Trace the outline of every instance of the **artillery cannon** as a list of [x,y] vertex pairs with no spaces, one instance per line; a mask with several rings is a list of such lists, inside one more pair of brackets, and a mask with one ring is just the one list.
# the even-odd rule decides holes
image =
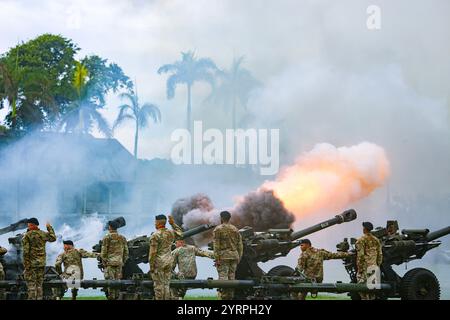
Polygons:
[[[294,232],[290,229],[270,229],[266,232],[254,232],[251,227],[246,227],[240,230],[243,241],[244,249],[243,256],[237,268],[236,275],[236,279],[241,279],[256,278],[264,276],[265,272],[258,266],[258,262],[264,262],[285,256],[293,249],[300,245],[300,239],[313,233],[326,229],[335,225],[352,221],[357,218],[357,214],[355,210],[351,209],[337,215],[333,218],[304,229]],[[294,270],[287,266],[278,266],[271,269],[267,274],[273,276],[289,276],[293,274]]]
[[[150,238],[149,236],[143,235],[130,240],[127,242],[129,251],[129,257],[122,269],[123,279],[139,281],[145,281],[150,280],[149,275],[143,272],[139,264],[147,264],[149,260]],[[153,298],[153,291],[148,288],[148,286],[134,285],[136,286],[128,286],[126,291],[120,293],[120,296],[126,299],[130,297],[149,298]],[[187,230],[182,233],[182,239],[186,239],[215,227],[214,225],[204,224]],[[114,220],[114,221],[118,222],[118,228],[124,227],[126,223],[124,217],[120,217]],[[93,252],[100,253],[102,245],[102,239],[99,243],[93,246]],[[102,262],[99,260],[98,268],[103,270]]]
[[[273,268],[266,274],[258,265],[259,262],[264,262],[285,256],[293,249],[299,246],[301,238],[324,229],[331,227],[335,225],[355,220],[357,216],[355,210],[347,210],[331,219],[327,220],[305,229],[294,232],[292,229],[270,229],[265,232],[254,232],[252,228],[248,226],[240,230],[244,245],[243,256],[237,268],[236,275],[236,279],[241,280],[252,280],[255,285],[264,281],[273,281],[273,279],[282,277],[286,279],[294,274],[294,269],[287,266],[278,266]],[[138,265],[142,263],[148,263],[149,247],[149,236],[141,236],[128,241],[129,257],[124,266],[123,271],[123,280],[132,280],[141,282],[150,280],[147,274],[146,275]],[[140,285],[127,286],[125,291],[120,293],[123,298],[131,297],[150,298],[153,294],[149,287]],[[250,298],[259,294],[254,287],[248,286],[238,286],[238,290],[236,290],[236,298]],[[204,224],[183,232],[182,238],[188,238],[200,233],[207,231],[215,227],[214,225]],[[269,294],[280,296],[280,291],[273,291],[276,285],[266,286],[272,290]],[[101,252],[101,241],[92,248],[94,252]],[[296,277],[296,283],[301,282],[307,283],[308,280],[302,277]],[[210,243],[208,248],[213,249],[212,243]],[[285,289],[282,295],[286,295]],[[100,262],[99,267],[103,268]]]
[[[450,234],[450,226],[432,232],[428,229],[404,229],[400,234],[397,227],[392,230],[392,226],[398,226],[397,221],[389,221],[385,228],[378,227],[371,233],[380,240],[382,245],[383,261],[380,267],[381,275],[381,283],[390,285],[390,290],[378,292],[377,298],[381,299],[394,298],[399,298],[407,300],[438,300],[440,297],[440,285],[438,280],[432,272],[424,268],[415,268],[410,270],[402,277],[395,272],[392,266],[399,265],[414,260],[422,259],[427,252],[439,246],[442,242],[437,239]],[[351,283],[357,283],[357,277],[356,254],[344,260],[345,268],[350,277]],[[342,242],[337,245],[338,251],[355,251],[356,238],[352,238],[349,242],[347,238]],[[359,299],[359,295],[355,293],[349,293],[351,299]]]
[[[144,235],[130,240],[127,242],[129,251],[129,257],[125,264],[123,268],[123,279],[130,279],[138,277],[144,274],[142,270],[139,266],[139,264],[144,263],[144,264],[148,263],[149,257],[150,241],[150,237]],[[186,239],[191,237],[195,235],[206,231],[211,229],[215,227],[214,225],[204,224],[185,231],[182,234],[182,239]],[[93,246],[93,252],[100,253],[102,245],[102,240],[100,240],[99,243]],[[119,228],[125,226],[125,221],[123,217],[120,217],[115,220],[120,219],[124,222],[119,225]],[[99,267],[101,270],[103,267],[100,262]]]
[[11,226],[5,227],[0,229],[0,235],[7,234],[5,233],[13,232],[19,230],[26,229],[27,227],[27,223],[28,219],[23,219],[19,221],[10,225]]

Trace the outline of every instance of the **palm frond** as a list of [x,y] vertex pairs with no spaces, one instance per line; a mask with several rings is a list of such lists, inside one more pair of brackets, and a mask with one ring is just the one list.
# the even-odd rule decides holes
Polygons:
[[154,123],[157,123],[161,121],[161,114],[160,109],[156,105],[148,103],[146,103],[141,107],[138,120],[140,127],[144,128],[148,126],[148,118],[152,119]]
[[196,63],[196,68],[199,69],[207,70],[210,69],[213,71],[214,70],[218,70],[217,66],[216,65],[213,61],[212,59],[208,58],[200,58],[202,59],[198,59]]
[[133,106],[137,105],[137,96],[133,93],[127,92],[123,92],[119,94],[119,98],[123,100],[125,99],[129,100],[132,104]]
[[181,53],[182,57],[182,61],[191,61],[195,60],[195,51],[193,50],[188,50],[190,51],[182,52]]
[[157,70],[158,75],[159,74],[171,72],[176,72],[177,70],[177,66],[174,64],[166,64],[162,66]]
[[67,109],[68,111],[63,115],[62,116],[57,126],[57,130],[61,131],[64,127],[64,132],[71,132],[76,126],[77,121],[79,114],[79,106],[77,102],[74,102],[69,105]]
[[131,111],[134,115],[134,110],[132,106],[126,104],[119,106],[119,113],[113,125],[112,131],[113,130],[120,125],[126,120],[134,120],[135,118],[132,114],[126,113],[129,111]]
[[232,67],[230,71],[233,73],[237,73],[241,68],[241,63],[242,65],[245,60],[245,57],[243,56],[241,56],[233,59]]
[[89,112],[88,113],[91,118],[97,123],[98,129],[100,132],[104,134],[107,138],[111,138],[112,136],[112,131],[106,119],[96,110],[92,108],[88,108]]
[[213,74],[209,72],[204,72],[202,73],[198,73],[196,79],[197,80],[208,82],[212,87],[214,91],[215,85],[215,79]]

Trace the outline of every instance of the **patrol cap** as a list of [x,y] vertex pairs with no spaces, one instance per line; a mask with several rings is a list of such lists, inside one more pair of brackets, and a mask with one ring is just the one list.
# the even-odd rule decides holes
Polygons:
[[372,223],[370,222],[364,222],[363,221],[362,226],[368,230],[368,231],[372,231],[373,229],[374,228]]
[[227,221],[230,220],[231,216],[230,212],[226,211],[222,211],[220,214],[220,217],[225,220]]
[[65,245],[69,245],[73,246],[74,245],[73,241],[70,240],[67,240],[63,241],[64,246]]
[[157,215],[155,218],[155,220],[165,220],[166,222],[167,218],[166,216],[161,214],[162,215]]
[[301,239],[299,243],[302,244],[306,244],[311,245],[311,241],[308,239]]
[[33,218],[28,219],[27,222],[28,223],[30,223],[38,226],[39,224],[39,223],[38,219],[33,217]]

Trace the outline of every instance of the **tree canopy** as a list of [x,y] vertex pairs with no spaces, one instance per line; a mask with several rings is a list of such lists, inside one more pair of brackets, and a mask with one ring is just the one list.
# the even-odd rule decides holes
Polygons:
[[[74,76],[77,64],[76,56],[81,49],[70,40],[59,35],[45,34],[27,42],[23,42],[19,44],[0,56],[0,109],[8,106],[10,110],[5,119],[5,125],[15,132],[26,132],[34,129],[51,130],[56,128],[60,119],[69,112],[73,111],[74,103],[80,97],[74,88]],[[103,108],[105,104],[105,95],[110,92],[116,92],[122,89],[131,89],[133,84],[118,65],[95,55],[84,57],[81,61],[88,71],[85,87],[87,91],[82,96],[97,108]]]

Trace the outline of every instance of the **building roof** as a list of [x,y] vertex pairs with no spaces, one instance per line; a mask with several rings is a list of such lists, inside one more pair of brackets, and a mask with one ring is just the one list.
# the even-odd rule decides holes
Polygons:
[[64,134],[54,133],[38,133],[33,135],[29,135],[10,145],[0,150],[0,169],[2,173],[9,173],[10,177],[20,175],[22,179],[32,178],[37,179],[67,179],[83,181],[110,182],[132,181],[135,177],[137,162],[131,154],[115,139],[103,139],[95,138],[90,135]]

